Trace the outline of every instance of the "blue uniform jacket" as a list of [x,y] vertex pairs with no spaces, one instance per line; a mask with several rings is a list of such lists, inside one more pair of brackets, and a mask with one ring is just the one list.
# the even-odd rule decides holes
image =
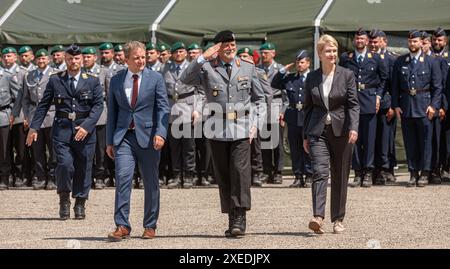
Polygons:
[[419,118],[426,117],[426,110],[429,105],[438,110],[441,106],[442,90],[442,76],[439,62],[435,60],[430,56],[421,53],[418,62],[414,65],[409,53],[399,57],[395,63],[392,80],[392,91],[393,89],[392,104],[392,108],[400,107],[403,112],[403,117],[410,118]]
[[70,84],[67,72],[63,71],[51,76],[44,92],[43,96],[36,109],[30,128],[39,130],[48,110],[52,104],[55,104],[55,112],[62,111],[68,113],[76,112],[77,113],[88,113],[88,116],[84,118],[78,118],[73,121],[71,119],[55,116],[52,131],[53,139],[63,142],[70,142],[76,133],[75,127],[80,126],[90,134],[82,141],[85,143],[91,143],[95,142],[95,126],[103,110],[103,92],[98,78],[83,72],[81,74],[74,94],[70,89]]

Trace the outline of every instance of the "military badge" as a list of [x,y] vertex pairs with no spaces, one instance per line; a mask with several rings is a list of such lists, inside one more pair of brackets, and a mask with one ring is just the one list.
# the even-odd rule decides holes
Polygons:
[[370,58],[372,58],[372,54],[371,53],[367,53],[367,57]]
[[216,97],[218,96],[218,91],[217,90],[213,90],[212,94],[215,98]]
[[239,68],[240,66],[240,60],[238,59],[236,59],[236,63]]
[[424,62],[424,57],[422,55],[420,58],[419,56],[419,61],[422,62]]
[[448,52],[446,52],[443,54],[446,59],[448,56]]
[[384,58],[384,54],[380,54],[381,59],[385,60],[384,59],[385,57]]
[[85,73],[83,73],[82,76],[83,79],[87,79],[88,77],[89,76]]

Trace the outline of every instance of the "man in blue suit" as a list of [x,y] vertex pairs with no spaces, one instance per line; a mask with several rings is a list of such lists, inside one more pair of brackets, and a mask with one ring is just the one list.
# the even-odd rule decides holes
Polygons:
[[135,166],[138,165],[144,185],[145,198],[144,203],[144,228],[143,239],[150,239],[155,237],[155,232],[159,211],[160,196],[158,174],[158,168],[160,157],[160,150],[163,146],[166,138],[169,113],[169,105],[164,80],[161,74],[146,68],[145,45],[137,41],[131,41],[124,45],[125,60],[129,68],[117,73],[111,80],[108,101],[107,132],[107,155],[115,160],[115,170],[116,188],[114,217],[117,228],[108,235],[109,241],[120,241],[130,236],[131,226],[129,222],[130,200]]
[[28,134],[27,141],[28,147],[38,139],[38,132],[41,128],[48,111],[53,104],[55,105],[55,115],[52,129],[53,147],[56,155],[57,163],[55,171],[55,176],[57,183],[57,192],[60,197],[60,219],[65,220],[70,217],[70,195],[72,191],[72,197],[76,198],[74,209],[76,219],[85,219],[85,203],[89,194],[92,176],[92,163],[96,140],[95,127],[103,109],[103,94],[99,79],[81,70],[83,60],[79,46],[73,45],[67,49],[65,58],[68,71],[62,71],[50,76],[42,98],[36,108]]

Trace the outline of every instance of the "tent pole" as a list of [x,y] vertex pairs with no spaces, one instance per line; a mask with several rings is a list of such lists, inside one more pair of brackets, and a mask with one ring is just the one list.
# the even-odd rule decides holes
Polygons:
[[3,24],[9,17],[17,8],[23,1],[24,0],[16,0],[5,13],[0,19],[0,28]]
[[327,2],[325,3],[317,16],[314,21],[315,32],[314,33],[314,69],[320,68],[320,64],[317,52],[315,49],[315,47],[319,39],[320,35],[320,29],[321,21],[329,9],[333,2],[333,0],[327,0]]
[[152,37],[151,38],[151,42],[155,44],[156,44],[156,31],[159,25],[159,24],[165,17],[176,2],[176,0],[171,0],[156,19],[150,26],[149,29],[151,32]]

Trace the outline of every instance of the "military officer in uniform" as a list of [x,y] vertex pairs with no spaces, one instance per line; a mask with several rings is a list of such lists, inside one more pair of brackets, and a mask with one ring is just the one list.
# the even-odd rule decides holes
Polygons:
[[28,70],[26,71],[31,71],[35,69],[36,67],[33,63],[35,56],[31,47],[29,46],[22,46],[19,50],[19,59],[21,66],[25,67]]
[[374,167],[375,142],[376,138],[377,116],[380,106],[381,99],[385,90],[386,81],[388,77],[387,67],[379,54],[370,52],[367,47],[369,41],[367,32],[360,28],[356,31],[353,42],[355,50],[351,52],[342,53],[339,64],[353,71],[356,80],[358,92],[358,98],[360,105],[360,115],[358,137],[353,156],[353,168],[355,171],[354,183],[348,184],[352,187],[369,187],[373,185],[372,175]]
[[[10,118],[12,103],[12,101],[14,94],[10,86],[10,84],[13,74],[2,67],[0,67],[0,190],[5,190],[10,186],[11,166],[8,142],[10,133]],[[16,50],[11,47],[7,47],[2,50],[2,61],[4,66],[12,65],[9,63],[15,61],[14,56]]]
[[408,164],[408,169],[410,172],[410,179],[407,185],[409,187],[417,186],[422,188],[427,184],[431,169],[432,153],[432,135],[433,131],[432,120],[441,103],[442,85],[441,71],[438,62],[422,52],[421,47],[422,43],[421,38],[421,32],[416,30],[410,30],[408,38],[408,45],[410,53],[400,56],[394,64],[392,80],[392,107],[395,108],[397,116],[401,120],[402,130]]
[[395,112],[391,107],[391,100],[392,92],[391,88],[392,76],[392,71],[397,55],[392,52],[382,48],[382,40],[385,40],[386,36],[384,32],[374,28],[369,34],[369,48],[372,53],[378,53],[380,57],[387,67],[388,77],[385,88],[384,94],[381,96],[379,112],[377,114],[377,122],[375,148],[375,163],[374,184],[378,185],[382,185],[395,182],[395,178],[393,174],[393,169],[396,164],[395,155],[395,134],[397,121],[395,116]]
[[[219,188],[222,213],[228,214],[229,222],[228,228],[225,232],[225,236],[232,237],[244,235],[246,230],[246,211],[251,209],[250,188],[251,183],[250,156],[250,148],[251,140],[255,136],[257,127],[261,126],[260,120],[264,117],[265,111],[259,110],[264,100],[264,94],[262,89],[253,64],[236,58],[236,42],[233,32],[226,30],[218,33],[214,39],[215,45],[206,50],[203,54],[190,64],[182,74],[181,82],[192,85],[203,85],[205,92],[210,116],[205,123],[205,135],[210,139],[216,177],[219,183]],[[251,107],[251,102],[257,107]]]
[[[260,133],[258,132],[252,140],[251,147],[251,162],[252,182],[252,186],[258,187],[262,187],[263,163],[261,148],[261,142]],[[272,92],[272,88],[268,80],[266,72],[262,69],[258,67],[254,67],[256,72],[260,83],[265,95],[265,101],[266,107],[271,104]],[[237,55],[243,60],[249,62],[254,63],[254,51],[248,47],[244,47],[238,50]]]
[[[52,190],[56,189],[55,175],[56,159],[53,148],[52,136],[51,136],[55,107],[51,105],[38,131],[38,139],[32,146],[35,163],[35,173],[32,180],[32,186],[34,190],[43,189]],[[27,122],[32,122],[37,105],[43,97],[45,89],[51,75],[56,73],[49,65],[49,53],[45,49],[41,49],[36,52],[36,62],[37,68],[27,73],[23,85],[23,90],[19,94],[17,102],[14,105],[12,112],[13,116],[17,117],[23,108],[24,117]]]
[[56,45],[51,48],[52,62],[50,66],[54,69],[59,71],[63,71],[66,70],[65,55],[65,50],[63,46],[61,45]]
[[158,45],[158,50],[160,54],[159,59],[162,64],[166,64],[166,63],[170,62],[171,56],[171,49],[169,45],[162,43]]
[[107,69],[114,75],[121,70],[125,69],[123,68],[125,67],[121,66],[114,61],[114,46],[109,42],[105,42],[99,46],[100,55],[101,57],[100,58],[101,66]]
[[146,67],[156,72],[162,72],[162,68],[163,66],[161,62],[159,60],[160,53],[156,45],[152,43],[148,43],[146,46]]
[[95,162],[93,174],[94,182],[94,189],[102,189],[106,186],[111,188],[113,185],[112,174],[107,169],[107,163],[106,158],[109,158],[106,154],[106,126],[107,110],[106,101],[111,75],[110,70],[102,67],[96,63],[97,59],[96,49],[93,47],[87,47],[82,50],[83,60],[83,71],[99,79],[103,93],[103,100],[104,100],[102,113],[96,125],[96,137],[97,137],[95,149]]
[[199,57],[202,53],[203,52],[201,47],[196,43],[191,43],[187,48],[188,57],[187,58],[189,62],[191,62]]
[[120,66],[124,68],[126,68],[127,67],[125,61],[125,56],[122,44],[116,44],[118,45],[114,46],[114,62]]
[[311,61],[308,51],[304,50],[299,50],[296,56],[295,62],[296,72],[292,73],[288,73],[290,67],[294,65],[294,63],[289,64],[279,70],[272,80],[272,87],[278,89],[285,89],[289,101],[289,105],[283,109],[283,121],[287,123],[288,127],[288,139],[290,147],[293,174],[295,175],[295,180],[289,187],[311,187],[312,181],[312,171],[310,158],[303,148],[303,129],[304,113],[303,109],[304,97],[304,84],[310,69],[309,69]]
[[[442,167],[442,176],[442,180],[446,181],[450,181],[450,177],[448,173],[450,165],[450,117],[446,116],[450,99],[450,93],[448,93],[448,89],[444,88],[443,90],[442,107],[439,111],[439,118],[444,119],[442,123],[441,138],[440,148],[441,148],[440,160]],[[444,86],[446,85],[447,76],[450,63],[450,59],[447,47],[448,39],[447,35],[445,31],[442,27],[438,27],[433,33],[431,37],[431,53],[440,63],[440,64]],[[439,184],[441,179],[437,177],[437,171],[435,171],[434,175],[429,182]]]
[[[268,138],[266,134],[262,136],[262,145],[267,144],[271,144],[269,149],[262,147],[262,152],[263,164],[265,171],[263,182],[270,182],[274,184],[282,184],[282,171],[284,167],[283,156],[283,143],[284,125],[281,112],[284,105],[287,102],[285,93],[283,95],[283,90],[272,88],[272,101],[268,110],[267,117],[267,132],[271,134]],[[283,66],[275,61],[274,58],[276,55],[276,49],[274,44],[268,42],[260,46],[262,62],[258,67],[265,70],[269,82],[271,83],[274,77]]]
[[53,145],[55,150],[57,162],[55,174],[57,185],[57,192],[60,198],[60,207],[59,214],[61,221],[70,218],[70,192],[75,200],[74,211],[76,219],[85,219],[85,203],[88,198],[92,179],[93,156],[95,151],[95,145],[96,137],[95,126],[103,110],[103,92],[99,79],[81,70],[83,60],[80,47],[74,44],[67,49],[65,58],[68,70],[60,72],[51,76],[43,96],[37,107],[28,133],[27,144],[30,145],[38,139],[38,133],[51,105],[55,103],[55,116],[52,129]]
[[181,76],[189,64],[187,60],[187,51],[184,42],[177,42],[172,45],[171,50],[173,60],[169,63],[165,65],[162,73],[165,80],[171,111],[169,119],[169,141],[173,174],[173,178],[168,181],[168,188],[192,188],[195,171],[195,153],[194,124],[199,120],[202,111],[201,102],[202,97],[198,91],[196,85],[187,85],[180,81]]
[[[17,118],[10,115],[10,126],[11,130],[8,142],[12,174],[15,182],[14,184],[16,187],[20,187],[26,184],[26,180],[30,175],[30,167],[26,165],[31,163],[25,161],[26,159],[26,154],[30,152],[25,149],[25,140],[26,134],[25,132],[28,127],[28,122],[24,121],[22,110]],[[16,63],[17,57],[17,53],[15,49],[13,50],[8,50],[11,52],[4,54],[4,58],[5,69],[13,75],[10,82],[10,86],[13,93],[12,106],[16,101],[19,94],[23,89],[23,81],[27,70],[24,66],[20,66]]]

